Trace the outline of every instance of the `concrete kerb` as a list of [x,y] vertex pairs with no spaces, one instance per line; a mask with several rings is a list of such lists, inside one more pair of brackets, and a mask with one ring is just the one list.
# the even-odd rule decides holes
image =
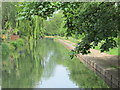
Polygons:
[[[88,61],[87,57],[86,59],[84,55],[79,54],[75,55],[78,57],[76,58],[79,58],[82,63],[85,64],[92,70],[102,78],[103,78],[103,79],[110,87],[115,88],[120,88],[120,81],[115,77],[111,74],[110,75],[109,71],[104,70],[100,65],[96,65],[98,64],[93,61],[89,59]],[[71,44],[64,41],[65,40],[57,39],[57,41],[64,45],[68,50],[71,50],[75,48],[71,45],[69,45]]]

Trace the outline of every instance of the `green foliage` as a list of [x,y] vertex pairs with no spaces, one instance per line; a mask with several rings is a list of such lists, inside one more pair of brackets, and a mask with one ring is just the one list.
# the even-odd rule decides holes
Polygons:
[[[116,47],[110,48],[108,52],[107,50],[104,52],[112,55],[118,55],[118,48],[119,47],[118,43],[118,38],[114,38],[114,40],[115,40],[117,45],[118,45],[118,47]],[[101,45],[103,45],[105,41],[100,41],[102,42],[97,44],[99,45],[95,47],[95,49],[100,50]],[[108,44],[108,46],[109,46],[109,45]]]
[[45,21],[44,19],[44,26],[43,26],[45,29],[45,33],[47,34],[56,35],[54,34],[59,35],[65,35],[63,34],[67,31],[66,30],[64,27],[63,29],[65,22],[64,20],[66,19],[63,17],[63,15],[62,11],[56,11],[56,12],[52,17],[48,18],[49,19]]
[[77,58],[72,59],[74,60],[65,60],[66,65],[64,65],[68,67],[68,70],[70,70],[70,74],[69,75],[71,80],[74,81],[75,84],[79,86],[79,88],[104,88],[102,87],[107,88],[109,88],[103,80],[90,70],[83,64],[78,60],[77,59]]
[[13,32],[14,33],[18,34],[16,33],[19,31],[16,27]]
[[10,44],[14,46],[16,48],[20,47],[24,45],[24,40],[22,39],[18,39],[15,41],[11,41]]
[[[14,2],[2,2],[2,28],[5,29],[9,29],[9,27],[15,28],[16,18],[16,16],[17,14],[15,5],[18,3]],[[6,25],[7,22],[7,27]],[[9,24],[8,25],[8,23],[9,23]]]
[[72,50],[68,53],[70,54],[70,58],[73,59],[75,54],[76,54],[74,50]]
[[19,14],[21,17],[19,18],[23,17],[21,18],[31,20],[31,17],[35,15],[41,16],[42,18],[47,19],[48,15],[49,17],[52,16],[53,12],[58,9],[56,8],[59,8],[60,4],[59,2],[28,2],[24,3],[26,2],[22,3],[18,6],[23,9],[21,9]]
[[[51,79],[56,72],[56,70],[60,70],[55,68],[61,66],[65,69],[61,69],[63,70],[66,69],[66,74],[64,73],[68,78],[70,80],[70,84],[72,81],[77,86],[80,88],[103,88],[101,87],[107,88],[107,86],[103,80],[101,79],[90,70],[77,59],[75,58],[72,60],[71,61],[68,52],[68,50],[62,45],[50,39],[44,39],[42,40],[37,40],[36,47],[34,41],[34,40],[29,43],[25,44],[22,48],[18,48],[21,50],[18,50],[18,49],[13,52],[9,52],[11,53],[8,55],[8,58],[3,60],[4,62],[4,64],[2,68],[3,79],[2,86],[4,88],[31,88],[35,87],[36,83],[42,82],[43,78],[46,80],[51,80]],[[67,77],[62,77],[62,79],[63,79]],[[3,57],[7,57],[7,56],[5,56]],[[55,79],[54,77],[53,81]],[[60,77],[59,79],[61,79]],[[34,78],[31,78],[32,77]]]
[[44,31],[43,26],[43,18],[39,17],[40,16],[35,16],[34,20],[35,24],[34,33],[34,37],[37,38],[41,36],[43,36]]
[[9,52],[9,48],[7,43],[2,43],[2,55],[7,55]]
[[2,47],[2,58],[3,60],[6,59],[10,52],[10,51],[14,51],[15,47],[12,45],[8,43],[3,42],[1,45]]
[[2,38],[0,38],[0,46],[2,42]]
[[[5,59],[2,59],[4,63],[3,64],[2,70],[3,78],[3,82],[2,87],[5,88],[21,88],[26,87],[26,88],[30,87],[28,88],[33,88],[36,82],[39,82],[40,79],[43,71],[43,68],[41,64],[41,60],[39,49],[37,49],[37,51],[35,53],[33,52],[35,48],[33,46],[31,51],[29,48],[30,47],[27,43],[25,46],[24,44],[24,47],[14,50],[14,52],[9,50],[9,55],[6,55],[2,57]],[[38,56],[37,60],[34,58],[37,56]],[[34,79],[30,77],[35,77]],[[34,72],[34,76],[33,74]],[[40,47],[41,49],[41,46]],[[6,58],[7,57],[9,58]],[[36,62],[37,61],[37,64]]]
[[15,41],[20,45],[18,46],[23,46],[24,44],[24,40],[20,38]]
[[[43,36],[45,30],[50,33],[59,34],[64,33],[67,37],[69,36],[73,36],[78,39],[80,38],[78,38],[80,34],[84,35],[84,36],[80,42],[78,44],[75,50],[77,54],[78,53],[86,54],[90,53],[89,49],[91,48],[95,48],[100,42],[104,41],[104,42],[100,47],[101,52],[107,51],[111,48],[117,47],[117,44],[115,40],[113,39],[116,38],[118,36],[119,28],[118,30],[119,26],[118,24],[120,20],[118,20],[119,16],[119,11],[120,3],[112,2],[23,2],[16,5],[18,14],[19,13],[18,17],[17,22],[19,22],[18,27],[21,32],[22,35],[30,38],[31,36],[35,38],[39,36]],[[56,15],[52,18],[50,18],[54,20],[45,21],[45,25],[48,25],[43,28],[43,20],[41,19],[47,19],[47,18],[52,16],[55,11],[56,11],[59,10],[63,11],[63,13],[65,18],[65,22],[60,25],[62,19],[60,15],[61,14]],[[65,24],[66,29],[64,29],[61,27]],[[61,20],[57,19],[60,18],[61,18]],[[40,19],[40,23],[39,21]]]
[[17,39],[16,41],[6,42],[4,42],[1,44],[2,48],[2,58],[3,60],[7,58],[7,56],[11,53],[9,52],[14,52],[14,50],[18,48],[19,46],[19,48],[24,45],[24,40],[22,39]]
[[111,68],[118,69],[120,68],[119,66],[111,66]]
[[8,21],[6,21],[4,29],[5,27],[6,30],[11,28],[12,27],[12,23]]
[[72,38],[79,40],[80,40],[86,36],[82,34],[82,35],[77,33],[77,32],[74,34],[72,34]]
[[116,38],[118,35],[118,16],[119,18],[118,13],[119,12],[117,8],[120,6],[115,6],[115,3],[103,3],[105,2],[98,3],[92,2],[90,3],[74,3],[68,4],[70,3],[64,3],[62,6],[67,8],[63,8],[64,14],[67,19],[65,20],[67,21],[66,25],[68,28],[68,34],[66,35],[71,35],[71,33],[75,34],[77,32],[78,34],[82,34],[82,32],[85,36],[79,44],[78,42],[78,45],[75,50],[78,53],[86,54],[90,53],[89,49],[92,48],[96,47],[100,41],[101,42],[102,40],[106,41],[101,45],[100,49],[102,52],[107,51],[109,51],[109,49],[117,46],[117,44],[115,40],[113,39]]
[[8,32],[6,30],[2,30],[2,34],[4,34]]

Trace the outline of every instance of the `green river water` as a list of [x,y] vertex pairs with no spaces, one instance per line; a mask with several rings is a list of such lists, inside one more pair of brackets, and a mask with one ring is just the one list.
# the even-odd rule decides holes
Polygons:
[[76,58],[72,59],[70,59],[69,52],[64,46],[57,42],[56,42],[52,39],[44,39],[40,40],[37,40],[37,42],[26,43],[26,45],[20,48],[19,48],[13,52],[9,51],[9,54],[3,55],[2,56],[2,88],[106,88],[108,87],[104,81],[93,72],[90,70]]

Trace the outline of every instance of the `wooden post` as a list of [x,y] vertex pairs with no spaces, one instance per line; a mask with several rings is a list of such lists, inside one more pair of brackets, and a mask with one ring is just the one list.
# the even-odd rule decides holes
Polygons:
[[106,80],[106,70],[105,72],[105,82]]
[[111,76],[111,88],[112,86],[112,74]]
[[120,84],[118,80],[118,88],[119,90],[120,86],[119,87]]

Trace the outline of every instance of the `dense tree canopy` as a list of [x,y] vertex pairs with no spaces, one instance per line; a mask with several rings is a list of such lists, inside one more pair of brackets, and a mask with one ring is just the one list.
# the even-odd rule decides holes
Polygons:
[[[118,25],[119,11],[118,7],[120,6],[116,6],[116,3],[106,3],[102,2],[100,3],[96,2],[98,3],[71,3],[73,4],[66,3],[65,5],[66,7],[67,5],[67,9],[65,8],[63,8],[65,12],[66,13],[64,13],[67,18],[67,22],[66,25],[68,28],[68,34],[75,33],[76,31],[79,35],[80,34],[84,33],[85,36],[79,44],[78,42],[78,46],[76,48],[77,53],[81,53],[86,54],[90,52],[89,49],[92,48],[93,48],[98,45],[99,42],[103,42],[103,43],[100,48],[102,52],[103,51],[109,51],[109,48],[112,48],[117,46],[117,44],[114,38],[117,38],[118,34]],[[72,7],[70,8],[68,8],[68,7]],[[77,8],[78,7],[80,8]]]
[[[86,54],[90,52],[89,49],[92,48],[96,47],[98,44],[102,42],[102,44],[100,48],[102,52],[105,51],[109,51],[110,48],[117,47],[117,43],[114,38],[116,38],[118,37],[119,29],[119,22],[120,20],[118,20],[120,16],[119,15],[120,9],[119,11],[120,3],[110,2],[26,2],[23,3],[19,3],[17,7],[18,7],[19,16],[18,21],[23,21],[23,23],[27,21],[26,20],[29,22],[29,26],[31,27],[33,32],[34,32],[33,36],[35,36],[36,38],[37,33],[41,32],[42,29],[40,29],[43,25],[42,26],[43,19],[45,20],[48,18],[46,17],[51,17],[55,11],[60,10],[62,10],[65,18],[65,26],[67,29],[65,32],[67,37],[77,33],[78,34],[84,34],[84,36],[80,42],[79,42],[74,51],[76,52],[74,53],[79,53]],[[41,21],[38,25],[39,20],[37,20],[41,18]],[[51,32],[53,33],[57,33],[56,30],[53,30],[56,32]],[[29,32],[30,29],[29,28],[27,32]],[[54,19],[53,21],[49,21],[51,22],[55,21]],[[41,36],[44,34],[40,34]],[[32,32],[31,33],[30,35],[32,35]],[[40,23],[41,25],[41,26],[39,25]],[[40,26],[39,28],[37,27]],[[54,29],[56,28],[52,28]],[[25,29],[24,31],[26,31]],[[38,19],[35,19],[36,18]],[[47,25],[47,22],[46,23]]]

